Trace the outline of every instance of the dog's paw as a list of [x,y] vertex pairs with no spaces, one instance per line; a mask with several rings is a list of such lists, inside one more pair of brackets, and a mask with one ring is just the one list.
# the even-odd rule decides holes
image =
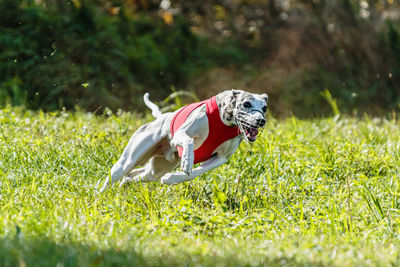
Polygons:
[[[103,193],[109,186],[110,184],[109,177],[107,176],[104,183],[100,189],[99,188],[99,193]],[[101,182],[100,180],[97,184],[97,189],[98,187],[101,183]]]
[[162,184],[171,185],[177,184],[185,181],[187,177],[183,172],[179,172],[175,173],[168,173],[161,177],[161,182]]
[[175,183],[176,183],[176,179],[175,175],[171,173],[169,173],[165,174],[165,175],[161,177],[161,182],[162,184],[171,185]]
[[120,189],[126,188],[128,186],[134,181],[133,179],[128,177],[124,177],[120,183],[119,188]]

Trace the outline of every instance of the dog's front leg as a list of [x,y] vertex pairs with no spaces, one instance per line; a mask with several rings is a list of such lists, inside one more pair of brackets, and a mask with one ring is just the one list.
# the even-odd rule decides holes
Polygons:
[[192,171],[194,162],[194,150],[196,146],[200,146],[201,144],[206,138],[208,134],[208,119],[205,105],[194,110],[186,120],[179,128],[175,133],[170,143],[173,148],[177,146],[182,147],[181,164],[181,169],[186,175],[190,175]]
[[180,130],[175,133],[175,134],[172,140],[171,141],[171,145],[174,146],[179,146],[183,148],[181,159],[181,168],[183,172],[187,175],[190,175],[192,171],[194,162],[194,142],[193,138],[187,135],[184,130]]
[[183,172],[169,173],[165,174],[161,179],[162,184],[172,185],[187,181],[193,180],[195,178],[200,175],[217,167],[218,167],[226,162],[226,158],[224,157],[214,156],[206,161],[198,167],[194,169],[193,170],[189,175]]

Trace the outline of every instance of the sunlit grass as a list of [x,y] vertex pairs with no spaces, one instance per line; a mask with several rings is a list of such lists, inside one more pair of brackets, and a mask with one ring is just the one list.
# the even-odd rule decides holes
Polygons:
[[380,265],[399,264],[400,185],[399,181],[400,149],[400,124],[395,120],[339,117],[326,119],[302,120],[291,118],[282,121],[271,119],[257,142],[252,146],[244,143],[229,163],[189,183],[170,187],[157,184],[137,184],[121,191],[115,187],[99,195],[95,187],[97,181],[105,176],[124,148],[132,133],[148,119],[130,113],[108,114],[101,116],[78,112],[35,113],[15,108],[7,108],[0,111],[0,265],[80,266],[121,264],[130,265],[222,265],[306,265],[311,264],[332,265],[375,264]]

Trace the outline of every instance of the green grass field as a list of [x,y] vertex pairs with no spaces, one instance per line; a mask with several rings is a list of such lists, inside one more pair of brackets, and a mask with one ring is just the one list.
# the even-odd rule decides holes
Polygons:
[[400,265],[400,185],[399,181],[400,151],[400,123],[396,120],[339,117],[325,119],[303,120],[292,118],[281,120],[270,119],[263,133],[253,146],[243,143],[229,163],[190,182],[170,187],[159,184],[137,184],[120,191],[116,186],[102,194],[98,194],[95,187],[97,180],[104,177],[118,158],[133,132],[148,119],[129,113],[109,114],[100,116],[79,112],[36,113],[16,108],[0,109],[0,266],[183,266],[334,265],[338,266],[361,265]]

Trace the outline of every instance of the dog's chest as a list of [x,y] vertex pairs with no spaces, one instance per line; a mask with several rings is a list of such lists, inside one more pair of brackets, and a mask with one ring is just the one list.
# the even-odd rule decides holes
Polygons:
[[[236,138],[240,133],[238,128],[236,127],[227,126],[222,120],[220,114],[219,109],[214,96],[208,100],[198,103],[194,103],[183,108],[175,114],[171,124],[171,131],[173,135],[175,130],[184,132],[193,139],[194,153],[194,164],[208,160],[214,154],[218,147],[230,140]],[[183,148],[179,146],[177,148],[179,156],[182,156]]]

